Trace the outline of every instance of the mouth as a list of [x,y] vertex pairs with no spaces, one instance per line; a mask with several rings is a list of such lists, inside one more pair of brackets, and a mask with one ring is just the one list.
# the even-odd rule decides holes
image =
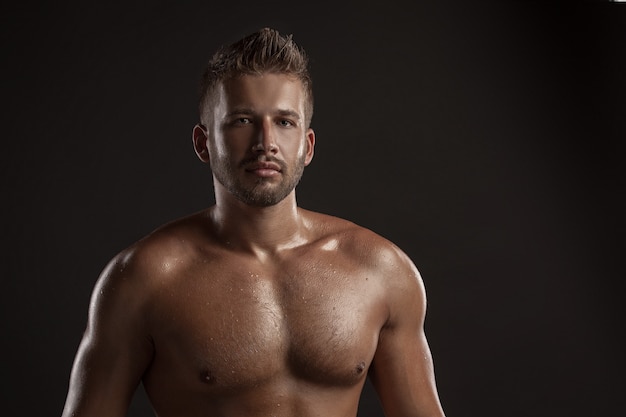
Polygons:
[[282,172],[282,166],[276,162],[266,161],[253,161],[244,164],[245,171],[251,173],[260,177],[267,178],[272,177],[278,175]]

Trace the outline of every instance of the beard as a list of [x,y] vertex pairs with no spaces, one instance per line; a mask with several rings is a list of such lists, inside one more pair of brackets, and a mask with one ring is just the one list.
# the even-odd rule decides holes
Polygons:
[[[284,161],[265,156],[250,158],[240,162],[236,168],[230,160],[217,158],[211,161],[211,168],[215,179],[227,189],[236,198],[247,205],[259,207],[267,207],[277,204],[289,195],[295,188],[303,175],[306,155],[302,154],[297,160],[291,170]],[[242,178],[241,173],[246,165],[258,161],[272,162],[281,166],[280,174],[282,178],[279,183],[275,183],[275,178],[262,178],[264,177],[249,178],[248,173]]]

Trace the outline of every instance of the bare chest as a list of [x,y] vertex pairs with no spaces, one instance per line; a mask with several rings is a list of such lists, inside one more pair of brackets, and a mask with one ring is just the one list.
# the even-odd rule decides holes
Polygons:
[[369,272],[345,263],[309,263],[287,262],[280,265],[264,266],[250,262],[214,263],[190,270],[159,293],[152,314],[154,318],[155,367],[171,368],[166,371],[183,379],[194,378],[211,386],[225,389],[260,386],[274,379],[289,377],[329,385],[352,385],[363,379],[375,352],[380,329],[385,319],[385,311],[376,279]]

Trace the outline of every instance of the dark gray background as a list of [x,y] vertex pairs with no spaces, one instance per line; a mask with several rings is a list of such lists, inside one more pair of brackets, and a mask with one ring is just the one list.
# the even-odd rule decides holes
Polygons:
[[[2,17],[2,238],[2,414],[8,416],[59,415],[64,402],[71,364],[85,324],[89,295],[99,273],[111,256],[163,223],[212,204],[210,172],[194,157],[190,137],[196,118],[196,87],[204,63],[217,47],[267,25],[292,34],[310,55],[317,104],[313,124],[317,134],[316,155],[297,192],[301,206],[350,219],[394,241],[410,255],[422,272],[430,300],[426,328],[434,358],[440,396],[448,416],[611,416],[624,408],[624,262],[626,225],[624,120],[625,100],[626,6],[600,2],[439,2],[438,6],[386,1],[383,6],[273,2],[110,2],[87,1],[3,6]],[[380,416],[375,397],[367,390],[359,416]],[[143,396],[137,397],[129,416],[151,416]]]

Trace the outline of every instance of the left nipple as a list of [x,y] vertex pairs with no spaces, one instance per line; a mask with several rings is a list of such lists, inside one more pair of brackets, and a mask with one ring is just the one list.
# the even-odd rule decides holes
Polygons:
[[202,380],[207,383],[212,384],[216,382],[216,378],[214,377],[210,371],[205,371],[202,375]]
[[366,366],[365,362],[361,361],[356,367],[356,373],[359,374],[360,374],[365,370]]

